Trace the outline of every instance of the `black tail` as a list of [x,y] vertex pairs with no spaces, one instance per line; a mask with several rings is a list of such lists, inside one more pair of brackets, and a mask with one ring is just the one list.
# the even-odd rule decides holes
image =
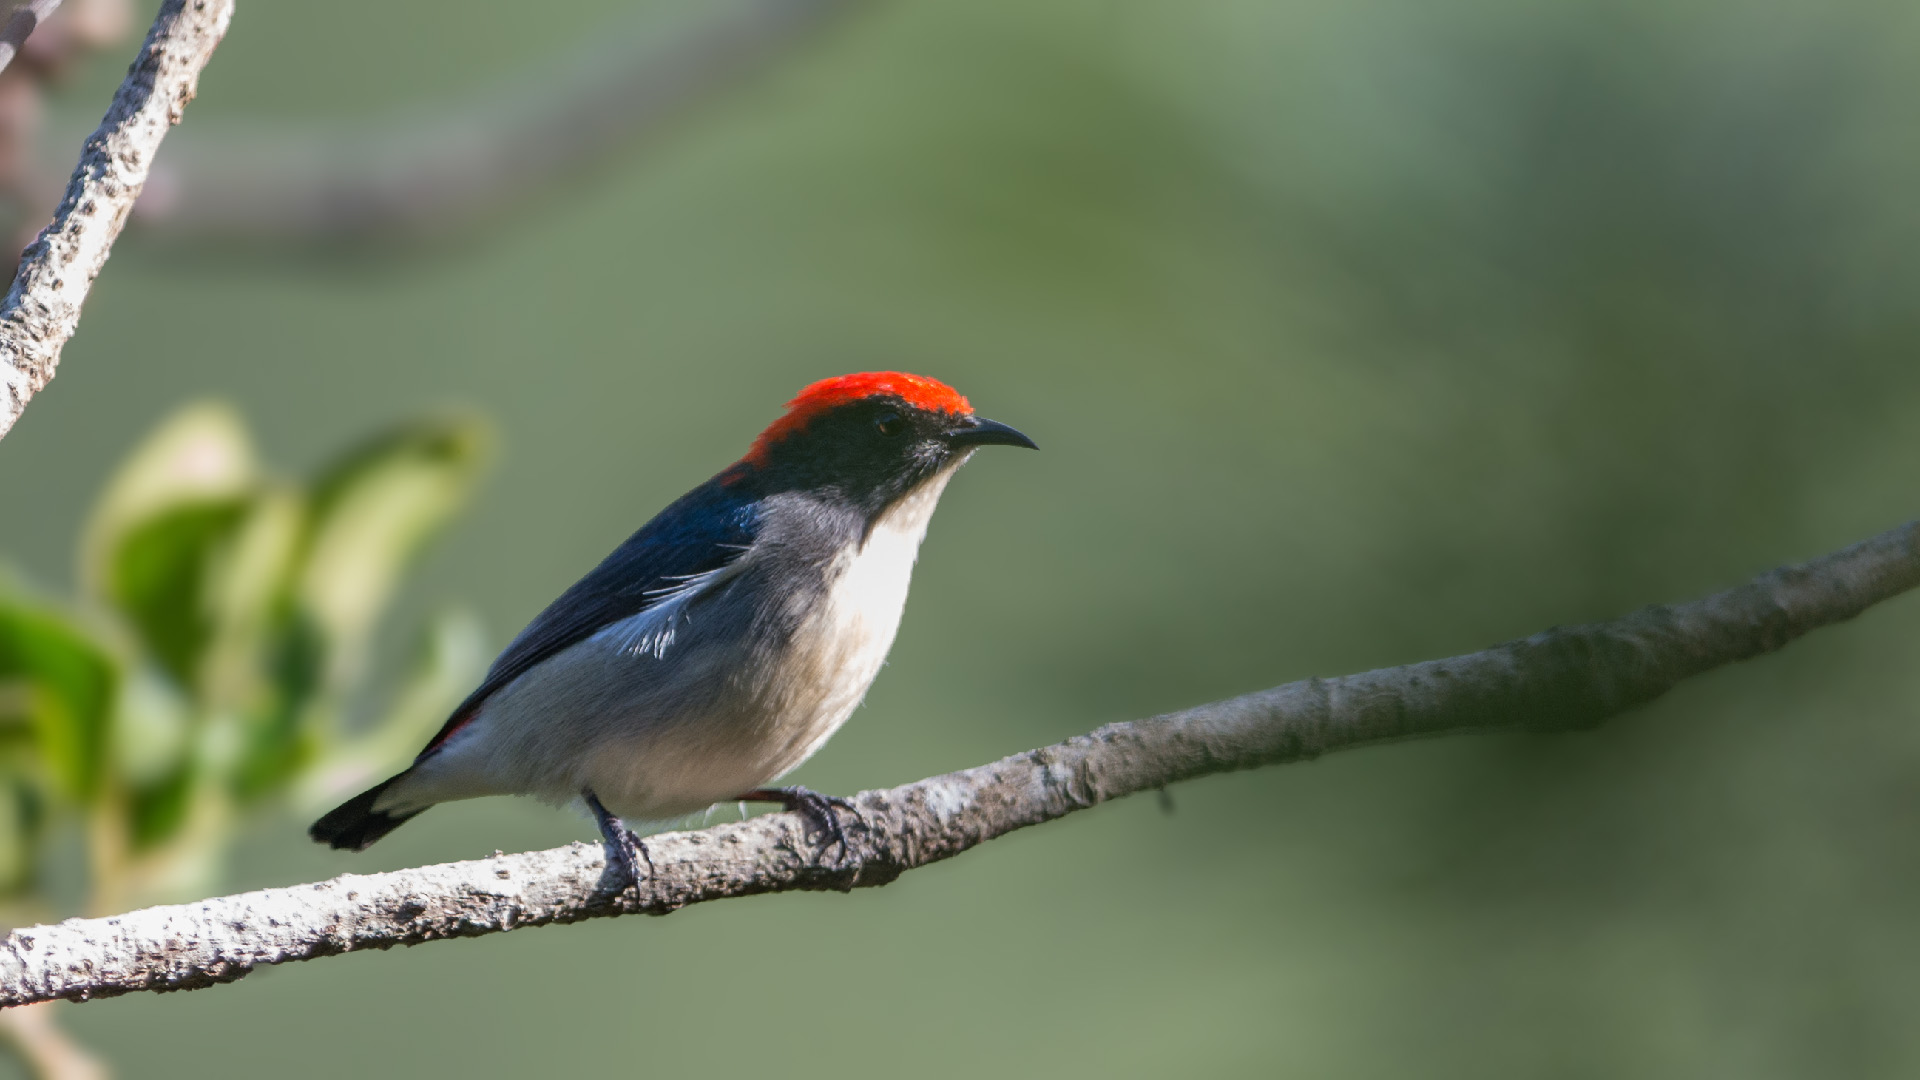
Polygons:
[[327,844],[336,849],[360,851],[368,847],[422,811],[414,810],[398,813],[374,810],[374,803],[386,789],[406,774],[402,773],[354,797],[321,817],[309,829],[309,836],[317,842]]

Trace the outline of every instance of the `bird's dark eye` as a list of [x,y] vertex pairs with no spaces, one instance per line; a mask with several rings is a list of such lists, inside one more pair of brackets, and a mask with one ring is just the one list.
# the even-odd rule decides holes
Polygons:
[[897,412],[884,412],[874,419],[874,427],[881,435],[889,437],[897,436],[906,429],[906,422]]

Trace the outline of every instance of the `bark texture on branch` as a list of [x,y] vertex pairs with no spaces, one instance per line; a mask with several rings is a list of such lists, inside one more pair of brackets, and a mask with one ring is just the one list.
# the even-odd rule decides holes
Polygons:
[[75,330],[83,303],[144,185],[156,150],[194,95],[200,73],[226,31],[233,11],[233,0],[166,0],[97,131],[88,139],[53,221],[24,252],[17,275],[0,308],[0,438],[5,436],[33,396],[52,379],[62,348]]
[[1771,571],[1746,585],[1690,603],[1649,608],[1609,622],[1547,631],[1472,654],[1328,679],[1313,679],[1146,720],[1118,724],[986,765],[856,797],[857,810],[843,814],[850,850],[843,860],[822,852],[794,814],[771,814],[742,823],[649,838],[653,874],[635,889],[610,870],[602,847],[578,843],[557,849],[274,889],[20,930],[0,943],[0,1005],[202,987],[235,980],[262,965],[628,913],[665,914],[690,904],[750,894],[875,886],[999,836],[1119,797],[1208,774],[1311,758],[1335,750],[1412,737],[1505,728],[1553,731],[1582,728],[1657,697],[1686,677],[1766,652],[1920,584],[1920,521],[1806,564]]
[[12,61],[34,31],[59,5],[62,0],[30,0],[11,10],[4,26],[0,26],[0,70],[4,70]]

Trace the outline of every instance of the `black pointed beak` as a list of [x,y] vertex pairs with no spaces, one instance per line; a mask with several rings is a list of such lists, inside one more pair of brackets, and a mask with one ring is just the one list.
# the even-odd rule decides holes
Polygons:
[[971,447],[989,445],[1005,445],[1022,447],[1038,450],[1038,446],[1028,437],[1013,427],[996,421],[970,416],[965,422],[945,433],[951,445],[958,447]]

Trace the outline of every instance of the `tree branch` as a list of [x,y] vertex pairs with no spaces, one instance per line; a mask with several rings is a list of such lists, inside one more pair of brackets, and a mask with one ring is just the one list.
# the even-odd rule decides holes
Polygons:
[[565,61],[438,108],[416,107],[395,123],[334,136],[283,124],[262,131],[204,129],[170,149],[156,168],[153,195],[136,209],[135,224],[150,231],[190,237],[339,242],[346,240],[400,241],[447,234],[510,209],[546,187],[576,179],[595,164],[683,119],[687,113],[784,58],[859,6],[856,0],[736,0],[711,6],[692,25],[663,36],[637,28],[607,28]]
[[52,222],[25,251],[16,277],[0,308],[0,437],[4,437],[32,397],[52,379],[61,350],[76,328],[82,305],[145,182],[154,153],[195,92],[198,77],[226,30],[233,10],[233,0],[166,0],[97,131],[89,138]]
[[821,857],[795,814],[770,814],[742,823],[649,838],[653,874],[637,889],[624,886],[598,846],[577,843],[557,849],[274,889],[16,931],[0,945],[0,1005],[203,987],[239,979],[258,966],[629,913],[665,914],[693,903],[752,894],[886,885],[909,869],[944,860],[993,838],[1122,796],[1213,773],[1309,759],[1330,751],[1416,737],[1497,729],[1556,731],[1583,728],[1657,697],[1691,675],[1769,651],[1920,584],[1920,521],[1811,562],[1770,572],[1741,587],[1685,604],[1649,608],[1610,622],[1543,632],[1472,654],[1329,679],[1310,679],[1177,713],[1116,725],[990,764],[856,797],[844,861]]
[[17,6],[11,11],[5,24],[0,29],[0,70],[4,70],[13,60],[33,32],[60,4],[62,0],[31,0]]

